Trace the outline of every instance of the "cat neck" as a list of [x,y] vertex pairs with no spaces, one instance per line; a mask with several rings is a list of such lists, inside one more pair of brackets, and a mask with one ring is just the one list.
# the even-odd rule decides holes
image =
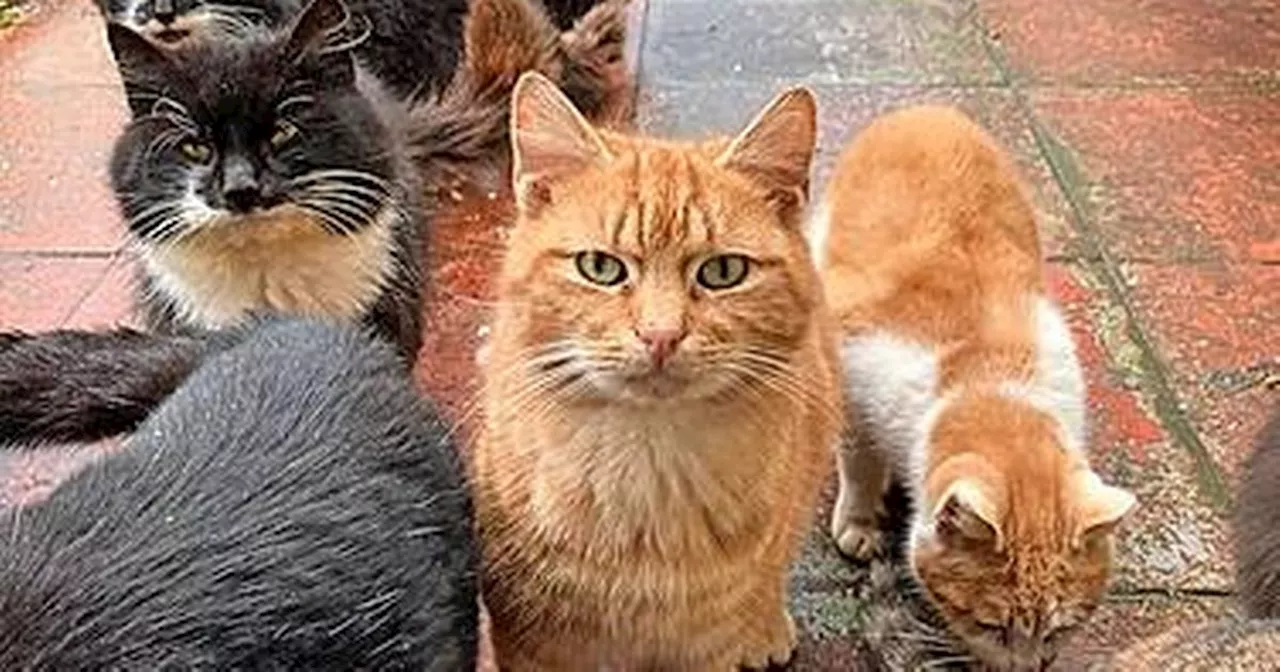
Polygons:
[[580,551],[596,557],[620,553],[682,558],[729,556],[739,546],[758,542],[755,532],[769,518],[768,497],[760,497],[754,485],[761,474],[791,467],[776,453],[796,440],[803,412],[793,402],[766,394],[751,402],[738,395],[730,400],[696,400],[640,406],[620,403],[582,402],[559,405],[545,413],[533,427],[512,428],[519,436],[492,432],[492,438],[501,442],[504,458],[524,463],[525,483],[512,485],[518,490],[527,490],[527,521],[536,526],[546,539],[577,540]]

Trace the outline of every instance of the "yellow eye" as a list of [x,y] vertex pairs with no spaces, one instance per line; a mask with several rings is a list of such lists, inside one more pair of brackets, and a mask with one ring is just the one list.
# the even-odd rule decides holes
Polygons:
[[200,164],[204,164],[208,162],[212,155],[212,149],[206,144],[195,141],[186,141],[181,144],[179,148],[183,156],[194,163]]
[[298,132],[297,128],[292,123],[281,120],[276,123],[275,129],[270,139],[271,147],[278,148],[284,145],[294,138]]
[[627,276],[627,269],[625,263],[620,259],[607,253],[596,251],[579,252],[575,258],[577,270],[589,281],[602,286],[614,286],[626,280]]
[[699,284],[708,289],[715,290],[721,290],[731,288],[742,283],[747,278],[750,262],[746,256],[735,254],[727,254],[710,258],[701,264],[696,273],[696,278]]

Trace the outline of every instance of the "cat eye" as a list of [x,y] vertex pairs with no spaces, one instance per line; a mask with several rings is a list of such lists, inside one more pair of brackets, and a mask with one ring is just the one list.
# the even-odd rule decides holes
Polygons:
[[740,284],[746,279],[749,267],[749,261],[746,256],[735,254],[727,254],[710,258],[701,264],[696,273],[696,278],[699,284],[708,289],[715,290],[721,290],[731,288]]
[[273,148],[279,148],[289,142],[297,135],[298,131],[297,127],[288,121],[277,121],[275,129],[270,139],[270,142]]
[[602,286],[614,286],[626,280],[627,276],[627,269],[625,263],[620,259],[607,253],[596,251],[585,251],[577,254],[575,260],[577,269],[587,280]]
[[204,164],[208,162],[212,155],[212,150],[208,145],[200,142],[192,141],[185,141],[179,146],[179,150],[186,159],[198,164]]

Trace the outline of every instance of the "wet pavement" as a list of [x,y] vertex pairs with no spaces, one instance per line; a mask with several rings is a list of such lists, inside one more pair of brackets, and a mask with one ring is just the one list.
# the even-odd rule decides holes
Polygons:
[[[1280,3],[1258,0],[1079,0],[635,0],[632,41],[640,91],[639,124],[649,132],[688,135],[733,131],[781,87],[802,82],[819,98],[821,129],[817,189],[844,142],[877,113],[917,101],[952,101],[978,118],[1018,159],[1041,215],[1053,292],[1066,309],[1089,375],[1093,460],[1140,496],[1141,508],[1120,534],[1120,570],[1110,600],[1059,665],[1072,670],[1135,638],[1230,610],[1231,562],[1225,516],[1241,459],[1280,391]],[[104,179],[109,147],[126,114],[95,10],[88,0],[43,0],[18,26],[0,33],[0,328],[44,329],[59,326],[105,326],[129,320],[131,264]],[[463,185],[445,189],[450,206],[436,219],[428,258],[432,272],[426,349],[418,372],[426,387],[462,414],[474,388],[473,349],[481,338],[510,205],[508,197]],[[797,669],[849,669],[857,624],[859,572],[840,560],[818,531],[797,573],[795,600],[805,634]]]

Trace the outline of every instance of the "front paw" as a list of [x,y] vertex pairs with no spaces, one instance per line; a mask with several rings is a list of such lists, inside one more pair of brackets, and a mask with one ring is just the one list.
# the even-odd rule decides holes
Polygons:
[[832,528],[832,537],[840,553],[849,558],[861,562],[865,562],[884,552],[885,534],[874,519],[833,515]]
[[739,663],[739,669],[758,670],[763,670],[773,666],[786,666],[792,658],[797,645],[797,633],[794,621],[788,612],[783,611],[779,619],[774,623],[769,636],[761,642],[761,646],[757,649],[746,652]]

